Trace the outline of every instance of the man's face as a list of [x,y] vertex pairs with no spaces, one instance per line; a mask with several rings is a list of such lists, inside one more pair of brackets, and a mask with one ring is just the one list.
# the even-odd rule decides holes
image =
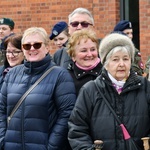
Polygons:
[[13,34],[13,29],[12,31],[8,25],[0,25],[0,40],[7,36],[9,36],[12,32]]
[[69,34],[72,35],[76,30],[80,30],[84,28],[93,28],[93,25],[89,16],[90,15],[84,14],[75,14],[71,17],[69,25]]

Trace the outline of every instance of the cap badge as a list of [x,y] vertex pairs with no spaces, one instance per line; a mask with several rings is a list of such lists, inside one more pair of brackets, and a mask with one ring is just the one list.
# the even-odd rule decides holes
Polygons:
[[58,33],[55,29],[53,32],[54,35],[58,35]]

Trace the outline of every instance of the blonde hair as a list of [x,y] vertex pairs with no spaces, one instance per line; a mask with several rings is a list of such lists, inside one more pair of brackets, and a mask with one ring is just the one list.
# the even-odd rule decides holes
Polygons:
[[73,33],[71,37],[70,37],[67,45],[68,49],[67,52],[70,57],[74,57],[75,55],[75,46],[79,44],[80,44],[80,42],[83,38],[85,41],[86,42],[89,38],[92,42],[96,43],[97,51],[98,49],[99,43],[97,37],[96,38],[96,34],[93,30],[81,29],[83,30],[79,30]]
[[22,41],[22,45],[23,44],[26,37],[30,35],[37,34],[39,34],[43,39],[43,41],[45,45],[49,45],[49,37],[45,29],[41,27],[32,27],[27,29],[24,31],[24,33],[22,39],[21,43]]

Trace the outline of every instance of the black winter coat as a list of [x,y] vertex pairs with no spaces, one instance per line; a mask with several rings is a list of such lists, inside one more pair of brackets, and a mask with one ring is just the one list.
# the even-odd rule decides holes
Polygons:
[[[69,122],[69,141],[71,145],[73,150],[87,149],[91,147],[95,140],[102,140],[104,143],[103,150],[126,150],[122,132],[120,127],[115,119],[113,115],[105,103],[102,97],[99,93],[95,85],[95,81],[90,81],[82,87],[78,96],[76,104],[72,112]],[[95,80],[97,82],[98,86],[113,108],[126,127],[129,132],[131,136],[143,150],[143,144],[141,140],[142,137],[147,137],[150,133],[150,82],[145,78],[136,75],[132,71],[124,86],[121,94],[119,95],[116,90],[113,86],[107,74],[107,70],[104,70],[100,77]]]
[[80,88],[86,83],[91,80],[93,80],[97,78],[101,72],[102,66],[101,61],[96,67],[88,71],[83,70],[79,68],[75,65],[75,63],[69,65],[68,69],[74,81],[77,94],[78,95]]
[[34,84],[35,82],[46,70],[54,65],[51,61],[49,54],[44,59],[38,62],[27,62],[25,61],[24,65],[17,66],[11,69],[6,76],[1,90],[0,101],[0,150],[4,146],[4,150],[62,150],[66,146],[68,129],[67,125],[70,114],[74,106],[76,98],[75,90],[73,81],[68,71],[64,69],[59,67],[55,68],[34,88],[25,99],[12,118],[9,124],[7,124],[7,118],[10,114],[12,110],[20,98],[30,86]]

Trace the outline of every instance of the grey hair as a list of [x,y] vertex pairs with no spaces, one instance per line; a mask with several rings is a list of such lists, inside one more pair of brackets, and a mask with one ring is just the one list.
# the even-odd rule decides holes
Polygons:
[[110,60],[110,59],[114,53],[119,52],[119,51],[122,52],[127,52],[132,62],[133,62],[132,57],[131,51],[129,46],[118,46],[114,48],[107,54],[104,64],[104,67],[106,67]]
[[87,14],[90,18],[92,24],[94,25],[94,19],[90,11],[84,8],[79,8],[75,9],[71,14],[70,13],[68,17],[69,23],[70,24],[71,23],[71,19],[73,15],[78,14]]

